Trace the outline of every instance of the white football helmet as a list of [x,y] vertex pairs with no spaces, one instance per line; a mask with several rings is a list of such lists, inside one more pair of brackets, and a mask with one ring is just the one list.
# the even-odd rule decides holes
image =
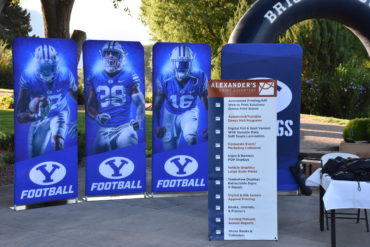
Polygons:
[[103,47],[101,51],[101,53],[104,69],[107,73],[111,74],[120,71],[123,64],[126,53],[123,49],[121,45],[116,41],[108,41]]
[[54,47],[46,44],[47,45],[41,45],[36,48],[34,53],[34,57],[37,63],[37,75],[39,79],[49,84],[56,78],[58,69],[58,55]]
[[191,73],[192,63],[194,56],[192,51],[189,47],[182,45],[175,47],[172,51],[170,55],[170,59],[174,69],[175,75],[178,80],[182,80],[190,76]]

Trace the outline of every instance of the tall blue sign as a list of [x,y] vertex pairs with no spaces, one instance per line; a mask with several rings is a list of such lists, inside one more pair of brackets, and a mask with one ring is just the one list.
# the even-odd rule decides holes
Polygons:
[[211,69],[211,48],[206,44],[172,43],[157,43],[153,49],[153,104],[152,143],[153,151],[152,192],[206,191],[208,187],[207,177],[208,171],[208,142],[208,129],[207,110],[208,106],[207,93],[207,85]]
[[288,167],[295,165],[298,160],[300,141],[300,118],[302,55],[302,50],[300,46],[295,44],[229,44],[223,47],[222,54],[222,64],[221,75],[222,79],[266,79],[270,78],[278,80],[277,134],[278,138],[277,144],[278,166],[278,190],[297,190],[298,186]]
[[14,113],[15,137],[15,175],[14,204],[18,205],[73,198],[77,198],[78,194],[77,183],[78,179],[77,174],[77,101],[77,50],[76,45],[72,40],[28,38],[16,38],[13,44],[14,93],[15,105]]
[[85,91],[85,99],[86,147],[86,196],[93,196],[144,193],[146,188],[145,129],[145,108],[144,55],[143,46],[138,42],[106,41],[86,41],[83,48]]

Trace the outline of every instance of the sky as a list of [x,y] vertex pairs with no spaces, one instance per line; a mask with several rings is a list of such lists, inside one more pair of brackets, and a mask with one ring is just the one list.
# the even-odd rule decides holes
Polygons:
[[[70,27],[71,34],[76,29],[85,31],[87,35],[87,39],[134,41],[139,41],[144,45],[150,44],[154,43],[150,40],[149,29],[141,23],[138,19],[141,0],[125,0],[125,4],[130,8],[131,16],[130,16],[123,11],[123,7],[116,9],[114,8],[112,0],[75,0],[72,12]],[[31,20],[32,30],[31,35],[35,34],[40,37],[44,37],[44,31],[41,10],[41,5],[40,0],[19,0],[22,7],[27,9],[31,14]]]

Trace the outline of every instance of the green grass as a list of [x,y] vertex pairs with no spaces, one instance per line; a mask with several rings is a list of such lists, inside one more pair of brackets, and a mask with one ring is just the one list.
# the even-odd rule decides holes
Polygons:
[[14,126],[13,128],[14,121],[13,114],[13,110],[0,110],[0,131],[6,133],[6,134],[10,134],[14,133]]
[[147,155],[151,155],[152,153],[152,119],[152,112],[150,111],[146,111],[146,153]]
[[299,116],[306,118],[317,121],[322,122],[335,124],[344,126],[350,121],[346,119],[342,119],[331,117],[327,117],[314,115],[302,114]]
[[[14,121],[13,110],[0,110],[0,131],[1,131],[7,134],[11,134],[14,133]],[[78,111],[78,127],[79,131],[85,132],[84,115],[84,111]]]

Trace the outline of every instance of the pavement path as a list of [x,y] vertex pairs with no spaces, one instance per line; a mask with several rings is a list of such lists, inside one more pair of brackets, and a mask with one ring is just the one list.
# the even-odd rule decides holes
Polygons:
[[304,153],[308,153],[314,151],[329,152],[338,151],[340,142],[343,140],[342,133],[344,126],[316,121],[306,117],[301,117],[300,140],[300,150]]

